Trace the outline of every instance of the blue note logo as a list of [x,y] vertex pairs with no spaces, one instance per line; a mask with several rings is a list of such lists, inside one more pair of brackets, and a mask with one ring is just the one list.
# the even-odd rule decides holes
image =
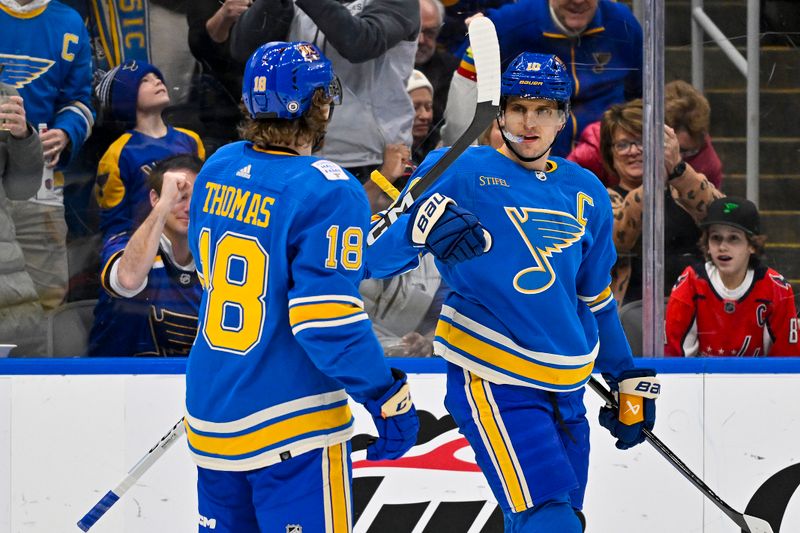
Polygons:
[[19,89],[35,80],[47,72],[55,63],[55,61],[41,58],[36,58],[24,55],[17,55],[0,53],[0,64],[6,65],[0,76],[0,80]]
[[560,254],[583,237],[586,225],[575,216],[565,212],[547,209],[506,207],[505,211],[526,244],[535,264],[518,272],[514,279],[514,289],[525,294],[536,294],[547,290],[557,278],[551,262],[554,254]]

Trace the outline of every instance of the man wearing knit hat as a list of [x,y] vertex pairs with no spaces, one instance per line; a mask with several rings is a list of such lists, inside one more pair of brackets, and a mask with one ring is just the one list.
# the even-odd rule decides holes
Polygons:
[[145,218],[150,209],[146,181],[152,167],[159,161],[169,156],[186,153],[205,159],[205,149],[198,135],[193,131],[172,127],[163,121],[161,114],[171,104],[163,76],[157,67],[145,62],[132,60],[115,67],[106,74],[96,88],[96,93],[106,117],[131,127],[110,146],[99,163],[95,188],[95,196],[101,209],[101,227],[104,242],[111,236],[131,230]]

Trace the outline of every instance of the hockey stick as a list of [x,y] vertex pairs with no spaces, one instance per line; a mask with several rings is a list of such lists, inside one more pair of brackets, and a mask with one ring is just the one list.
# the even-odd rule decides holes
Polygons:
[[[772,527],[763,519],[741,513],[735,510],[718,496],[678,457],[651,431],[645,428],[643,431],[648,442],[670,463],[687,479],[739,527],[746,533],[773,533]],[[618,403],[613,394],[592,376],[588,384],[597,394],[601,396],[609,407],[618,408]]]
[[491,123],[499,111],[500,89],[501,83],[499,46],[494,24],[486,17],[480,17],[470,23],[468,33],[477,75],[477,102],[473,119],[466,130],[424,176],[417,180],[401,199],[392,204],[370,230],[367,241],[368,246],[373,244],[421,194],[433,184],[441,175]]
[[185,433],[184,419],[182,417],[171,429],[168,433],[161,438],[129,472],[125,477],[116,487],[105,494],[100,500],[77,524],[82,531],[88,531],[122,496],[170,447],[177,439]]
[[[482,17],[469,24],[469,37],[478,78],[477,85],[477,103],[475,113],[471,123],[467,129],[427,173],[416,182],[406,195],[393,205],[372,228],[368,240],[370,245],[413,203],[414,199],[427,189],[443,172],[490,124],[499,111],[500,87],[500,58],[498,41],[493,23],[488,18]],[[115,489],[108,492],[78,523],[78,528],[87,532],[153,464],[159,459],[175,440],[185,433],[182,418],[131,470]]]

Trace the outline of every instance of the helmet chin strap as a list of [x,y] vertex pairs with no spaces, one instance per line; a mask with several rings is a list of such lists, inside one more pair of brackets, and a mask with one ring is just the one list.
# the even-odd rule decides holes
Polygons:
[[547,154],[552,148],[561,132],[564,128],[564,125],[559,129],[550,145],[540,154],[534,157],[527,157],[522,155],[513,147],[512,143],[520,143],[524,141],[524,137],[515,135],[507,131],[499,124],[499,115],[496,119],[498,127],[502,135],[505,146],[520,160],[527,163],[537,161]]

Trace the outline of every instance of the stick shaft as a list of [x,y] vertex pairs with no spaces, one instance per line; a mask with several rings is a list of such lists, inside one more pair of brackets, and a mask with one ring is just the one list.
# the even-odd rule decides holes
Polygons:
[[478,137],[490,124],[498,112],[501,86],[500,75],[500,57],[499,46],[493,23],[488,18],[482,17],[470,24],[469,35],[478,78],[477,85],[478,94],[475,112],[472,120],[467,129],[426,173],[410,187],[402,197],[391,205],[371,227],[367,240],[368,245],[372,244],[407,210]]
[[[647,441],[670,463],[728,517],[747,533],[750,529],[743,514],[738,512],[725,502],[712,490],[677,456],[651,431],[645,428],[643,432]],[[610,406],[618,409],[618,404],[613,394],[592,376],[587,384]]]
[[116,487],[105,494],[77,523],[78,527],[83,531],[88,531],[130,488],[172,445],[177,439],[185,433],[184,419],[181,418],[134,466]]

